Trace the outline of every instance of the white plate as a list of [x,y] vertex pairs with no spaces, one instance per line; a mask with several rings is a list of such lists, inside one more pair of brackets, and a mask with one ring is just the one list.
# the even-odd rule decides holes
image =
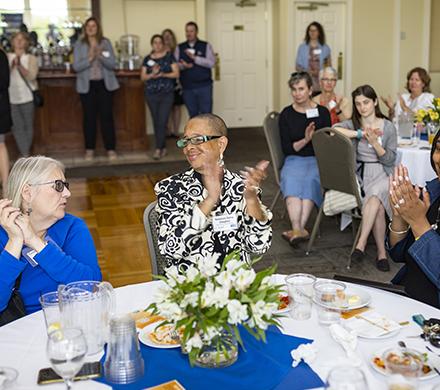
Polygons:
[[[373,369],[378,372],[384,375],[388,375],[388,374],[385,370],[377,366],[374,362],[374,358],[378,357],[382,358],[383,353],[388,349],[391,347],[389,346],[384,348],[383,348],[376,353],[372,354],[369,359],[369,362]],[[427,380],[435,377],[438,376],[438,375],[429,363],[429,354],[428,357],[428,361],[424,364],[426,364],[431,367],[431,371],[430,372],[426,374],[422,374],[418,379],[423,380]],[[421,351],[411,347],[408,348],[413,349],[416,351],[421,354],[423,354]]]
[[388,338],[392,337],[396,335],[400,332],[401,328],[399,328],[392,331],[381,336],[373,337],[357,333],[358,337],[366,339],[377,340],[385,339]]
[[[370,294],[366,291],[362,289],[357,287],[347,286],[346,291],[345,289],[345,294],[348,300],[349,298],[353,296],[357,296],[360,298],[355,302],[351,303],[351,305],[349,302],[347,307],[344,307],[343,311],[348,311],[358,309],[367,306],[371,302],[371,298]],[[314,296],[313,300],[316,304],[321,305],[317,300]]]
[[146,345],[154,348],[167,349],[175,348],[180,347],[180,343],[178,344],[160,344],[156,343],[150,338],[150,334],[154,331],[158,324],[159,323],[154,323],[149,325],[144,328],[139,332],[138,337],[141,342]]
[[[274,314],[281,314],[286,313],[290,311],[290,297],[289,300],[289,304],[286,308],[282,309],[280,309],[274,312]],[[284,296],[288,296],[288,295],[286,292],[285,294],[281,294]]]

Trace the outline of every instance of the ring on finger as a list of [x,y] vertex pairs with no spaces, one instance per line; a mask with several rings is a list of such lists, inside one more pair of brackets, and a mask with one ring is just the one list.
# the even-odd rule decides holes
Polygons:
[[394,207],[395,209],[399,209],[400,208],[399,204],[395,204]]
[[404,204],[405,202],[406,201],[402,198],[401,197],[398,201],[399,204]]

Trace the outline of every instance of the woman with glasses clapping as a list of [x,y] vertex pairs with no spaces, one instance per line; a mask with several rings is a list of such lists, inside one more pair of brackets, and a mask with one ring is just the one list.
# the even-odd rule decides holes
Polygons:
[[214,257],[220,262],[231,250],[238,249],[246,260],[250,254],[261,254],[267,251],[271,244],[272,232],[271,226],[272,214],[260,201],[261,190],[259,186],[266,176],[268,161],[261,161],[253,168],[247,167],[237,175],[224,168],[223,155],[228,143],[226,124],[220,117],[212,114],[202,114],[191,119],[185,127],[184,137],[176,143],[183,151],[191,168],[185,172],[174,175],[163,180],[156,185],[158,224],[158,244],[161,254],[165,256],[170,265],[188,264],[201,258]]
[[40,309],[39,297],[44,293],[57,290],[58,285],[81,280],[101,280],[101,274],[92,237],[84,221],[65,212],[67,201],[71,194],[64,173],[64,167],[59,161],[42,156],[17,159],[10,173],[5,198],[0,200],[0,315],[7,307],[15,285],[19,284],[18,290],[22,298],[27,315]]

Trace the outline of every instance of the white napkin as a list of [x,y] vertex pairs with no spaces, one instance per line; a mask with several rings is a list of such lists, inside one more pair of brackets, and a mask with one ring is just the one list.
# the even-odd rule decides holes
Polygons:
[[311,343],[305,344],[301,344],[298,348],[291,351],[291,355],[293,360],[292,363],[292,367],[296,367],[301,361],[302,359],[305,363],[309,364],[312,363],[315,359],[317,355],[317,349],[313,342]]
[[334,340],[342,346],[351,362],[352,365],[356,366],[361,365],[362,359],[356,354],[355,350],[357,346],[357,336],[355,332],[349,332],[338,324],[332,324],[329,328],[330,333]]

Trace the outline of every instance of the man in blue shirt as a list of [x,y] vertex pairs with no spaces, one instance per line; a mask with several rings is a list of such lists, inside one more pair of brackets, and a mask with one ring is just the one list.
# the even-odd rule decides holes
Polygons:
[[185,27],[187,41],[178,45],[175,51],[175,57],[179,64],[181,70],[180,75],[180,80],[183,92],[183,98],[189,114],[191,118],[200,114],[212,112],[212,101],[213,83],[211,75],[211,69],[215,63],[215,56],[211,45],[207,42],[198,39],[198,25],[194,22],[188,22]]

